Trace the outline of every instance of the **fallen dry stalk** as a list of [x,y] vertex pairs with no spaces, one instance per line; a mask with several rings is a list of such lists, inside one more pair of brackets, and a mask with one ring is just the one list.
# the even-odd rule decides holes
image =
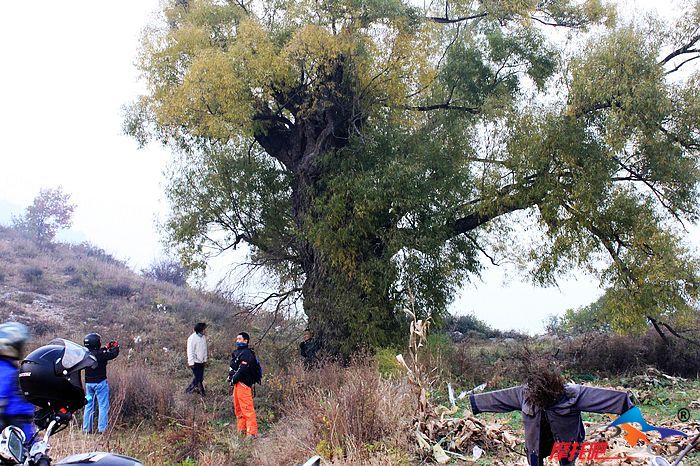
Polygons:
[[421,361],[422,348],[427,345],[427,335],[430,324],[429,320],[420,320],[412,310],[405,310],[411,320],[409,346],[409,361],[402,355],[397,355],[397,359],[407,372],[409,382],[414,386],[418,401],[416,410],[415,429],[416,439],[421,451],[432,456],[439,464],[445,464],[451,460],[450,456],[462,459],[472,459],[472,453],[481,450],[488,452],[514,452],[522,442],[505,427],[497,423],[489,423],[475,417],[466,411],[462,417],[455,417],[458,410],[456,406],[451,409],[429,402],[428,394],[435,381],[427,373]]

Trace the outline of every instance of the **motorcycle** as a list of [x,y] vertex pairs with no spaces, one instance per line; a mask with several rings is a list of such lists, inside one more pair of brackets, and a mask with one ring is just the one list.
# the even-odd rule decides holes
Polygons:
[[48,441],[52,435],[68,425],[72,415],[58,412],[51,419],[41,440],[29,445],[22,430],[14,426],[8,426],[0,434],[0,465],[5,466],[15,465],[34,466],[69,465],[127,466],[144,466],[141,462],[133,458],[115,454],[102,452],[94,452],[71,455],[53,464],[49,454],[51,447]]
[[[108,466],[145,466],[139,460],[121,455],[103,452],[91,452],[72,455],[53,463],[50,454],[51,447],[49,442],[51,437],[67,427],[73,417],[73,413],[85,405],[85,394],[82,384],[81,371],[88,367],[94,368],[97,364],[97,360],[86,348],[68,340],[56,339],[30,353],[21,363],[18,376],[20,388],[26,400],[39,408],[34,414],[34,424],[40,429],[32,438],[27,439],[23,430],[16,426],[5,427],[0,433],[0,466],[30,466],[73,465]],[[313,456],[302,466],[320,466],[321,457]],[[40,440],[36,438],[42,430],[46,430]]]
[[[0,434],[0,465],[5,466],[21,465],[26,466],[79,465],[108,466],[144,466],[141,462],[133,458],[105,452],[95,452],[72,455],[53,464],[50,455],[51,447],[49,443],[51,436],[66,428],[73,417],[73,413],[85,405],[85,394],[82,384],[81,371],[88,367],[96,368],[97,360],[86,348],[68,340],[56,339],[30,353],[21,363],[18,376],[20,388],[25,399],[39,408],[34,414],[34,424],[40,429],[32,438],[27,439],[22,429],[11,425],[4,428]],[[37,438],[42,430],[46,430],[41,439]]]
[[[29,466],[51,466],[49,438],[55,433],[63,429],[73,416],[59,412],[55,414],[50,421],[41,441],[37,441],[28,447],[23,431],[15,426],[6,427],[0,434],[0,466],[14,466],[18,465]],[[127,466],[144,466],[141,462],[133,458],[112,453],[98,452],[92,452],[73,455],[54,463],[56,466],[65,465]],[[312,456],[301,466],[320,466],[322,459],[318,456]]]

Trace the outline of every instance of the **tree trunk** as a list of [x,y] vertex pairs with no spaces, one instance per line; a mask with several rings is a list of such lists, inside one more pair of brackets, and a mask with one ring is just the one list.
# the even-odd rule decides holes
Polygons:
[[[267,125],[255,135],[257,142],[272,156],[282,163],[292,176],[292,214],[298,234],[295,246],[306,278],[302,288],[304,308],[312,328],[327,354],[347,356],[358,348],[383,345],[395,340],[400,328],[393,316],[395,307],[390,299],[391,280],[373,280],[370,285],[358,283],[357,273],[349,274],[330,263],[328,251],[321,251],[308,235],[309,226],[324,222],[313,209],[324,192],[329,166],[321,162],[326,157],[331,157],[348,144],[352,128],[361,128],[363,118],[356,113],[357,104],[351,77],[346,76],[345,60],[342,56],[323,82],[330,83],[314,89],[314,106],[303,110],[304,118],[297,118],[300,109],[295,106],[295,95],[301,95],[311,90],[302,86],[291,95],[280,96],[279,103],[289,110],[295,118],[283,122],[264,104],[258,119]],[[364,265],[364,261],[375,261],[388,269],[390,265],[385,257],[386,245],[377,239],[366,238],[367,245],[358,254],[358,262]]]

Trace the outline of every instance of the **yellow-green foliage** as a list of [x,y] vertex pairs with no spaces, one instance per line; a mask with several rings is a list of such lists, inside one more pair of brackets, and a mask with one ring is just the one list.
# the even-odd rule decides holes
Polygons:
[[[254,263],[267,265],[289,289],[303,293],[304,309],[332,352],[349,353],[358,346],[388,347],[402,337],[402,308],[411,299],[423,317],[443,315],[463,280],[480,272],[483,256],[516,258],[538,284],[551,284],[573,269],[586,269],[611,290],[606,313],[617,328],[641,329],[649,318],[684,314],[698,294],[698,266],[673,230],[672,222],[698,219],[700,97],[696,72],[698,7],[693,5],[677,23],[616,24],[615,9],[599,0],[491,0],[420,4],[401,0],[267,1],[231,2],[192,0],[167,3],[164,23],[146,32],[141,63],[150,88],[128,115],[125,126],[142,144],[150,133],[178,148],[180,155],[167,191],[174,208],[167,224],[168,242],[181,253],[185,264],[204,267],[209,256],[245,243],[252,247]],[[567,38],[546,32],[552,25],[589,42],[572,56]],[[509,222],[524,218],[537,228],[523,240]]]
[[400,376],[404,374],[405,370],[398,362],[396,358],[397,353],[396,349],[390,348],[381,348],[376,351],[375,358],[378,371],[382,377],[389,378]]

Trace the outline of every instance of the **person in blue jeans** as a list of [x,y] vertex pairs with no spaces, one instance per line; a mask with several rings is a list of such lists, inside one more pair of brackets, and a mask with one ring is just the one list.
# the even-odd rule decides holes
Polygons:
[[7,322],[0,325],[0,430],[10,425],[18,426],[24,433],[27,441],[33,437],[34,431],[33,422],[35,407],[24,399],[18,384],[18,361],[22,359],[25,344],[30,340],[30,333],[25,325],[15,322]]
[[92,433],[93,429],[94,416],[96,401],[98,406],[98,433],[104,433],[107,429],[108,425],[109,403],[109,385],[107,380],[106,371],[107,365],[109,361],[115,359],[119,354],[119,344],[115,341],[110,341],[106,347],[101,347],[101,336],[96,333],[90,333],[84,337],[84,345],[95,357],[98,363],[95,369],[85,368],[86,396],[87,403],[85,407],[83,423],[83,431],[87,433]]

